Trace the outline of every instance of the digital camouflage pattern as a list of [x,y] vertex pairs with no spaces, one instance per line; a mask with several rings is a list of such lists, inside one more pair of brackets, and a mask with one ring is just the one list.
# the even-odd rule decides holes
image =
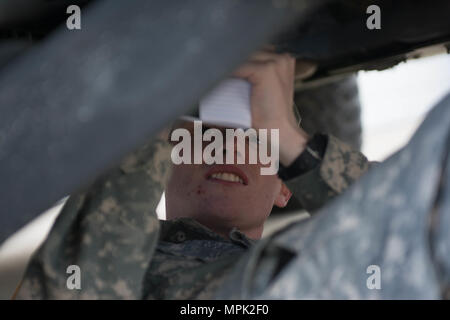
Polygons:
[[[119,167],[108,172],[101,177],[90,187],[71,196],[56,221],[47,239],[34,256],[27,270],[17,298],[72,299],[165,299],[212,298],[224,278],[252,244],[251,240],[237,230],[231,230],[230,239],[225,239],[189,218],[178,221],[157,221],[155,210],[164,188],[164,184],[170,171],[170,146],[162,136],[125,158]],[[358,152],[354,151],[334,138],[330,138],[323,163],[311,172],[286,183],[307,209],[315,209],[342,190],[367,169],[367,160]],[[82,290],[68,290],[66,284],[67,277],[66,267],[73,264],[80,266],[82,277]],[[329,162],[340,161],[337,166]]]
[[[28,299],[140,299],[142,290],[142,281],[154,251],[159,234],[159,222],[154,212],[164,188],[171,164],[167,162],[171,149],[163,137],[159,137],[124,159],[120,166],[109,171],[99,178],[89,188],[80,191],[71,196],[57,218],[46,240],[33,257],[28,267],[21,287],[16,298]],[[67,276],[66,269],[69,265],[78,265],[81,270],[81,290],[69,290],[66,285]]]
[[[294,224],[259,243],[241,260],[215,298],[254,299],[450,299],[450,216],[450,95],[431,111],[412,139],[406,147],[372,169],[344,193],[314,215],[312,219]],[[373,271],[368,272],[369,265],[379,267],[380,289],[367,286]]]
[[331,199],[345,190],[364,173],[369,169],[370,164],[366,157],[361,153],[353,149],[348,145],[340,141],[336,138],[332,136],[328,136],[328,141],[324,156],[320,165],[306,173],[298,177],[285,181],[285,183],[306,210],[310,212],[314,212],[321,207]]
[[155,252],[148,269],[144,282],[143,298],[148,299],[211,299],[213,295],[222,284],[227,274],[232,268],[237,260],[241,257],[254,242],[236,229],[232,230],[229,235],[230,241],[201,225],[192,219],[185,218],[172,221],[161,221],[161,235]]
[[[230,239],[225,239],[191,219],[180,219],[172,221],[158,221],[155,211],[170,170],[170,148],[165,139],[158,138],[126,158],[119,167],[107,172],[88,188],[71,196],[56,221],[47,239],[32,258],[17,296],[21,299],[165,299],[246,298],[326,298],[439,297],[442,292],[435,267],[438,260],[441,278],[449,283],[449,245],[447,232],[440,222],[449,221],[448,173],[443,177],[443,160],[448,153],[448,132],[450,120],[450,108],[439,107],[444,115],[431,114],[408,147],[381,165],[374,168],[356,184],[351,183],[367,171],[369,164],[366,158],[333,137],[329,137],[324,159],[318,167],[286,183],[307,210],[321,210],[310,220],[292,225],[269,238],[254,242],[234,228],[230,233]],[[379,265],[383,273],[383,290],[369,290],[366,285],[366,267],[373,264]],[[68,290],[66,267],[72,264],[80,266],[82,274],[81,290]],[[430,211],[435,212],[432,227],[427,224]],[[430,254],[430,236],[433,240],[433,255]],[[337,197],[327,207],[322,205]],[[335,196],[350,187],[341,197]]]

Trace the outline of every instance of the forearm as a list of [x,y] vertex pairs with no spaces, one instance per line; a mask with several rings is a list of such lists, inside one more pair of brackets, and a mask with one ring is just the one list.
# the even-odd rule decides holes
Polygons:
[[[64,299],[103,298],[139,298],[141,291],[141,282],[158,236],[159,224],[156,216],[155,209],[160,199],[170,167],[170,148],[164,139],[157,138],[124,159],[118,167],[108,171],[87,188],[72,195],[63,208],[46,240],[33,257],[29,265],[17,297],[24,298]],[[70,264],[80,266],[81,276],[81,290],[68,290],[66,283],[69,276],[65,271]]]
[[284,181],[293,194],[302,204],[306,210],[312,212],[318,209],[331,199],[344,191],[356,180],[368,170],[369,166],[369,162],[365,156],[358,151],[354,150],[349,146],[336,138],[332,136],[327,136],[326,146],[323,155],[321,155],[321,160],[317,160],[317,165],[313,166],[307,171],[297,176],[293,177]]

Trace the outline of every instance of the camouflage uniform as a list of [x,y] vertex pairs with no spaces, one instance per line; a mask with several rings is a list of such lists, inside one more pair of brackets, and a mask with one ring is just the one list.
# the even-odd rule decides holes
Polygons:
[[[320,210],[309,220],[294,224],[255,245],[250,253],[241,260],[215,297],[219,298],[252,299],[450,299],[450,209],[450,95],[430,112],[407,146],[382,163],[377,165],[341,195]],[[340,191],[339,186],[346,186],[345,179],[333,179],[334,191]],[[374,286],[374,277],[379,276],[379,286]]]
[[[16,298],[73,299],[169,299],[238,298],[383,297],[382,290],[375,292],[366,288],[366,266],[377,263],[387,270],[384,276],[393,278],[398,275],[402,263],[409,260],[420,273],[432,271],[423,250],[414,251],[414,244],[421,249],[426,237],[423,218],[414,224],[405,217],[414,207],[421,212],[429,211],[433,192],[442,170],[442,163],[435,160],[436,166],[427,166],[422,162],[434,154],[441,156],[445,151],[438,139],[444,132],[445,127],[426,141],[430,145],[419,160],[413,161],[411,151],[402,152],[368,174],[310,220],[292,225],[269,238],[254,242],[236,229],[232,230],[227,240],[191,219],[181,219],[170,221],[158,221],[155,210],[170,171],[170,148],[164,140],[157,139],[124,159],[120,166],[107,172],[89,187],[71,196],[58,217],[47,239],[33,257]],[[285,183],[307,210],[315,210],[346,189],[367,170],[369,165],[366,158],[330,135],[323,160],[318,167]],[[66,285],[67,278],[66,267],[73,264],[81,268],[81,290],[69,290]],[[412,205],[407,193],[416,180],[400,181],[411,164],[413,173],[423,179],[412,195],[422,200],[420,206]],[[435,252],[443,261],[449,250],[448,244]],[[402,237],[418,231],[415,241],[406,242]],[[422,297],[436,297],[436,291],[424,290]],[[435,237],[445,238],[446,234],[437,227]],[[443,122],[450,117],[448,108],[446,118],[433,120]],[[390,235],[395,231],[399,233],[397,238]],[[441,217],[448,222],[450,218],[446,215]],[[413,229],[417,224],[423,229]],[[449,264],[442,265],[450,271]],[[390,294],[399,292],[391,289]]]
[[[170,148],[165,139],[158,138],[124,159],[119,167],[111,170],[98,179],[93,185],[71,196],[58,217],[47,239],[34,256],[27,270],[17,298],[78,299],[117,298],[121,299],[160,298],[168,299],[201,298],[211,298],[228,273],[254,242],[236,229],[232,230],[227,240],[191,219],[183,219],[172,221],[158,221],[155,211],[170,170]],[[330,136],[322,165],[304,175],[286,182],[305,208],[316,208],[346,188],[351,181],[359,177],[367,168],[366,157]],[[79,265],[83,281],[81,290],[68,290],[66,284],[67,277],[66,268],[70,265]]]

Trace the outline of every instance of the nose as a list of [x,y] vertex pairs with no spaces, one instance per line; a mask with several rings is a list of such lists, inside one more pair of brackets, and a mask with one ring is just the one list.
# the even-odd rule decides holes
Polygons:
[[[244,164],[246,159],[246,144],[242,145],[238,140],[236,136],[234,140],[234,144],[227,145],[225,136],[224,134],[222,142],[217,150],[218,152],[222,152],[223,159],[223,163],[231,164]],[[230,157],[232,163],[226,157]],[[211,156],[215,157],[214,151]],[[204,149],[206,146],[204,143]]]
[[[234,144],[230,146],[226,145],[222,145],[223,149],[223,154],[225,161],[227,160],[227,156],[232,156],[233,158],[233,164],[241,164],[245,162],[245,145],[241,146],[240,145],[236,140],[235,138]],[[241,149],[243,149],[244,153],[243,154]],[[241,148],[237,147],[240,146]]]
[[229,145],[226,144],[226,141],[223,141],[223,144],[222,144],[224,160],[227,162],[227,156],[232,157],[233,161],[233,164],[244,164],[246,159],[246,147],[247,147],[245,142],[243,143],[236,137],[234,137],[234,143]]

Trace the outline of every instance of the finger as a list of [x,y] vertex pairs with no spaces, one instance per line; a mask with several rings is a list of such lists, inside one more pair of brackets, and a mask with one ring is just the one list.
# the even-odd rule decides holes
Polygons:
[[276,67],[274,68],[276,72],[281,78],[294,79],[296,61],[294,57],[287,53],[282,54],[264,51],[259,51],[251,56],[252,61],[256,61],[263,62],[268,64],[272,64]]
[[250,56],[249,60],[262,61],[262,62],[267,61],[274,61],[279,59],[280,57],[280,55],[273,52],[265,51],[257,51]]
[[250,56],[250,60],[264,62],[274,62],[279,65],[285,67],[292,68],[295,64],[295,58],[289,54],[285,53],[281,54],[267,51],[258,51]]
[[317,68],[317,64],[303,60],[297,60],[295,68],[295,79],[299,79],[300,80],[305,79],[310,77],[316,72]]
[[267,67],[267,63],[253,60],[249,61],[240,67],[232,73],[232,76],[245,79],[254,84],[258,82],[259,77]]
[[266,44],[262,47],[261,51],[276,52],[276,46],[272,44]]
[[278,54],[267,52],[260,51],[253,54],[250,58],[244,65],[247,67],[251,67],[257,69],[259,69],[265,66],[276,65],[277,69],[283,72],[290,71],[294,72],[296,62],[295,58],[288,54]]

